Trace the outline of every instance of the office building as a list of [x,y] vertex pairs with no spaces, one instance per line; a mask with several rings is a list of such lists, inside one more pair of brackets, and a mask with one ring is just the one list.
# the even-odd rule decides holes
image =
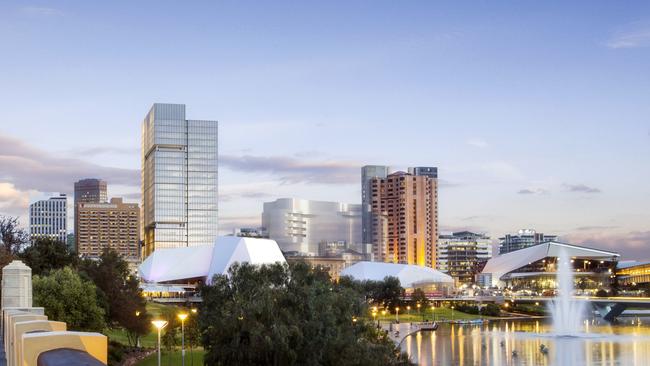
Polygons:
[[[107,182],[102,180],[93,178],[86,178],[78,181],[74,183],[74,217],[75,231],[79,226],[78,217],[79,219],[78,206],[81,203],[104,203],[108,201],[107,192]],[[79,246],[78,237],[74,236],[74,250],[76,251]]]
[[361,241],[361,206],[357,204],[348,204],[336,202],[316,201],[287,198],[283,198],[272,202],[265,202],[262,217],[262,225],[269,238],[275,240],[283,251],[301,255],[319,255],[319,244],[323,242],[345,242],[348,248],[356,249]]
[[212,244],[217,236],[218,226],[218,125],[217,121],[195,120],[186,120],[185,105],[177,104],[154,104],[142,123],[142,225],[144,245],[142,254],[145,258],[158,248],[171,248],[188,247]]
[[440,235],[438,239],[436,265],[437,269],[450,275],[457,283],[457,285],[475,283],[475,275],[479,272],[480,266],[492,257],[492,247],[490,238],[483,234],[469,232],[464,230],[463,232],[445,233]]
[[29,222],[30,238],[32,242],[38,238],[50,238],[65,243],[67,242],[67,197],[64,193],[46,200],[41,200],[31,204],[29,208]]
[[371,178],[370,188],[372,217],[373,256],[376,261],[435,267],[436,259],[436,243],[438,235],[438,214],[437,179],[424,175],[415,175],[403,172],[397,172],[389,175],[385,178]]
[[557,240],[557,235],[546,235],[542,233],[538,233],[534,230],[530,229],[523,229],[518,231],[518,235],[508,234],[503,237],[499,238],[500,242],[499,247],[499,255],[526,248],[546,242]]
[[79,203],[100,203],[107,202],[108,199],[107,194],[107,184],[105,181],[98,179],[91,178],[89,179],[83,179],[74,183],[74,202],[75,206]]
[[77,207],[76,232],[76,239],[77,243],[76,252],[80,256],[92,258],[98,258],[106,247],[114,250],[127,260],[137,261],[140,255],[139,251],[140,241],[140,211],[137,203],[124,203],[122,198],[112,198],[109,203],[79,203]]
[[372,211],[371,180],[374,178],[385,178],[388,176],[390,168],[387,166],[369,165],[361,168],[361,180],[362,202],[362,244],[363,242],[362,252],[367,255],[372,253],[372,243],[374,243],[374,239],[372,236]]

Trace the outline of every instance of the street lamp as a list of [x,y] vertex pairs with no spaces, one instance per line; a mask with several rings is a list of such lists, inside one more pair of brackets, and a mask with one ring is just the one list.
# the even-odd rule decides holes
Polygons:
[[157,328],[158,334],[158,341],[157,345],[158,349],[158,366],[161,366],[161,330],[167,326],[168,322],[164,320],[155,320],[151,323]]
[[185,357],[184,338],[184,321],[187,319],[188,315],[187,313],[181,313],[177,315],[179,316],[177,317],[181,320],[182,330],[182,350],[181,355],[182,353],[182,366],[185,366]]
[[421,304],[419,303],[416,305],[418,309],[418,311],[420,314],[422,318],[422,322],[424,319],[424,317],[421,311]]
[[411,305],[407,306],[407,314],[411,315],[410,314],[411,307],[410,306]]
[[396,314],[396,322],[399,323],[399,307],[397,307],[395,308]]
[[436,321],[435,306],[436,305],[432,305],[431,307],[433,319],[434,323]]
[[[139,348],[141,347],[140,340],[140,336],[138,335],[136,335],[137,339],[136,347]],[[135,314],[136,317],[139,317],[141,313],[139,312],[141,311],[136,311]]]
[[452,318],[452,324],[454,320],[454,311],[455,307],[453,306],[451,306],[452,314],[451,312]]

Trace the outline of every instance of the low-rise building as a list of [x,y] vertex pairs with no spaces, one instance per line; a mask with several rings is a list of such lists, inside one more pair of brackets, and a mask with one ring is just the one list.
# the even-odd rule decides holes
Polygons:
[[515,291],[524,290],[543,295],[548,291],[552,293],[557,287],[557,269],[558,257],[567,256],[571,258],[570,262],[573,269],[576,281],[576,288],[581,290],[596,289],[609,286],[614,274],[613,270],[620,255],[614,252],[553,241],[548,242],[494,257],[488,261],[480,275],[484,283],[488,277],[491,281],[490,287],[507,288]]
[[437,259],[436,266],[438,270],[448,274],[453,277],[458,285],[475,283],[475,277],[479,270],[480,264],[485,262],[492,257],[492,245],[489,237],[483,234],[466,231],[461,232],[445,233],[440,235],[438,240],[437,249]]
[[292,255],[285,253],[285,256],[288,263],[303,262],[308,264],[313,268],[321,268],[327,270],[331,278],[335,280],[338,280],[342,271],[350,266],[359,262],[365,260],[365,256],[358,252],[351,250],[344,250],[342,253],[319,256],[314,256]]

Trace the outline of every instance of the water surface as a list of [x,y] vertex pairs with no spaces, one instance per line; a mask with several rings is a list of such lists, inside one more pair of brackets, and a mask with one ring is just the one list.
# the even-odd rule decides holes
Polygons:
[[[487,365],[491,366],[528,365],[553,365],[562,366],[603,365],[640,366],[650,365],[650,319],[628,319],[618,325],[600,324],[596,321],[585,322],[578,337],[556,337],[551,332],[552,325],[542,320],[530,321],[500,321],[482,325],[441,325],[436,332],[420,333],[405,339],[401,347],[410,354],[411,360],[421,365]],[[544,354],[539,350],[542,345],[548,346],[548,353]]]

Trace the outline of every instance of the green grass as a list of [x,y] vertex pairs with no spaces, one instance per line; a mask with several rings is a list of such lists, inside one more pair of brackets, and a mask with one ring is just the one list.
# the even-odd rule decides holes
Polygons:
[[[181,350],[177,350],[170,352],[162,351],[161,366],[173,365],[174,366],[182,364],[181,355]],[[203,349],[195,349],[192,351],[193,355],[193,364],[191,361],[192,357],[189,350],[186,350],[185,365],[188,366],[194,365],[197,366],[203,365],[203,356],[205,352]],[[136,366],[157,366],[157,353],[153,353],[153,354],[136,364]]]
[[[400,309],[399,316],[400,322],[420,322],[423,318],[431,321],[435,319],[438,320],[451,320],[453,311],[453,320],[470,320],[484,318],[492,318],[490,317],[464,313],[444,307],[442,308],[437,308],[433,311],[429,308],[419,313],[417,309],[411,309],[410,311]],[[381,321],[396,321],[396,315],[386,312],[386,315],[382,316],[380,310],[377,318]]]
[[[127,335],[125,330],[121,328],[115,328],[113,329],[108,329],[103,332],[109,339],[111,341],[115,341],[124,345],[129,345]],[[147,348],[147,347],[151,348],[157,346],[157,333],[153,331],[145,336],[141,338],[141,346]]]
[[[106,329],[103,333],[108,337],[110,341],[115,341],[124,345],[128,345],[128,339],[126,331],[121,328],[114,328],[112,329]],[[153,320],[160,316],[165,308],[176,307],[172,305],[167,305],[150,302],[146,304],[147,311],[151,316]],[[151,332],[147,335],[141,338],[141,346],[146,348],[148,347],[152,348],[157,346],[157,333],[152,326]]]

